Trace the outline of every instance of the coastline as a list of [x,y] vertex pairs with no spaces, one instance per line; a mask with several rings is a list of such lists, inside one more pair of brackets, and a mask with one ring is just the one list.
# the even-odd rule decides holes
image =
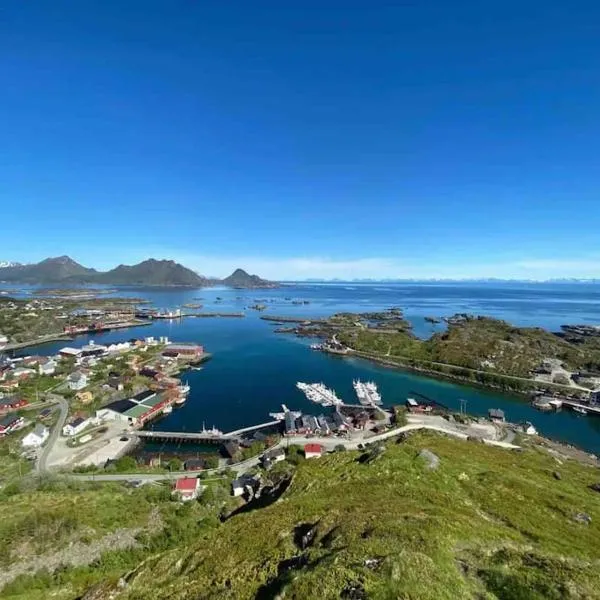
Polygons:
[[[521,389],[516,389],[509,386],[495,385],[492,383],[486,383],[456,374],[448,373],[414,364],[410,364],[409,359],[405,362],[401,362],[402,358],[394,360],[358,351],[348,348],[348,352],[344,354],[337,352],[324,352],[333,356],[348,357],[355,357],[394,369],[408,371],[426,375],[435,379],[448,380],[475,387],[480,389],[507,392],[523,398],[528,398],[528,393]],[[518,377],[507,375],[491,374],[498,378],[510,380],[520,381],[524,383],[531,381],[532,392],[536,382]],[[558,384],[544,383],[544,387],[555,387],[557,391],[577,391],[570,387]],[[440,363],[444,368],[460,370],[466,370],[473,373],[478,373],[479,371],[455,365]]]

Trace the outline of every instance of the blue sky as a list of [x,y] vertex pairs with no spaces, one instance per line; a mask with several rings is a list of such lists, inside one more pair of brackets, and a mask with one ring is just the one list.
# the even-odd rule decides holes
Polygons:
[[428,1],[410,3],[343,0],[230,1],[161,0],[7,0],[0,9],[0,233],[4,242],[0,259],[30,261],[65,253],[91,267],[106,268],[152,256],[177,259],[207,275],[224,275],[237,265],[273,278],[336,277],[523,277],[600,276],[600,36],[600,5],[594,2]]

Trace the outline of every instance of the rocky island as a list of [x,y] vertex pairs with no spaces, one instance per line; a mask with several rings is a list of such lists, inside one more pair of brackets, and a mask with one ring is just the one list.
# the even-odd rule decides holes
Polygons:
[[[570,328],[568,336],[533,327],[516,327],[504,321],[488,317],[459,314],[446,318],[448,328],[424,340],[414,335],[410,323],[396,310],[391,309],[378,313],[338,313],[326,319],[295,318],[293,332],[300,336],[333,340],[338,351],[340,344],[346,348],[346,353],[394,366],[426,373],[434,376],[460,380],[478,385],[517,392],[558,392],[573,397],[588,397],[590,389],[599,388],[600,374],[600,337],[589,334],[588,328],[578,329]],[[284,318],[268,317],[281,323],[291,321]],[[579,334],[573,339],[575,330]]]

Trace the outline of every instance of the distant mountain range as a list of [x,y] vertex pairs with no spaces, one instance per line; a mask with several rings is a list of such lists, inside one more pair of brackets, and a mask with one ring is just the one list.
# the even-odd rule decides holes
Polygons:
[[250,275],[241,269],[237,269],[228,277],[224,279],[206,278],[174,261],[149,259],[135,265],[121,265],[111,270],[104,272],[85,267],[67,256],[48,258],[35,264],[0,263],[0,281],[7,282],[37,284],[63,284],[67,285],[80,284],[141,285],[164,286],[211,287],[221,285],[239,288],[268,288],[277,287],[276,283],[262,279],[255,275]]

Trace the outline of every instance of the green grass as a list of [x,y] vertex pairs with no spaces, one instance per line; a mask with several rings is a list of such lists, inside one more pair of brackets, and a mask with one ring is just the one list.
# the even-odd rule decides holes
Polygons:
[[[17,600],[74,600],[93,588],[95,600],[262,599],[280,597],[300,600],[345,598],[352,587],[362,590],[367,598],[425,600],[487,599],[512,600],[600,598],[600,495],[588,486],[600,480],[600,470],[565,459],[562,464],[538,447],[517,452],[451,439],[432,433],[418,433],[401,443],[388,442],[383,453],[367,464],[358,463],[361,452],[337,452],[316,460],[298,460],[295,469],[288,462],[277,465],[270,475],[276,479],[293,469],[293,482],[283,496],[272,505],[219,522],[216,516],[232,504],[226,481],[213,481],[202,500],[182,507],[168,500],[168,490],[128,490],[115,484],[42,489],[0,499],[3,513],[13,529],[2,524],[0,532],[9,547],[22,546],[42,553],[92,529],[98,536],[114,528],[145,523],[152,505],[158,505],[166,525],[162,533],[142,538],[142,547],[124,552],[109,552],[95,565],[18,578],[0,596]],[[316,532],[312,545],[302,550],[294,540],[297,526],[312,523]],[[440,457],[440,468],[431,472],[417,453],[426,447]],[[33,536],[45,531],[48,546],[36,547]],[[589,525],[575,521],[577,512],[591,516]],[[119,577],[127,575],[128,587],[116,591]],[[300,563],[286,571],[282,566],[297,558]],[[38,513],[42,529],[32,526]],[[366,566],[366,559],[376,559],[376,565]],[[558,469],[561,480],[552,475]]]
[[[454,441],[432,434],[420,434],[401,445],[389,443],[384,455],[367,465],[357,464],[355,452],[337,453],[319,460],[300,463],[292,485],[281,500],[269,507],[232,518],[222,526],[206,534],[193,547],[177,550],[156,558],[141,567],[122,597],[131,600],[202,598],[262,598],[261,593],[285,593],[285,599],[338,598],[351,586],[360,586],[370,598],[450,599],[465,598],[600,598],[600,554],[597,541],[600,533],[600,496],[586,487],[599,479],[598,471],[569,462],[558,467],[551,457],[533,449],[519,455],[469,442]],[[317,530],[314,546],[303,551],[294,544],[294,528],[303,523],[316,524]],[[425,446],[441,457],[441,467],[429,472],[416,454]],[[277,572],[282,561],[302,555],[305,565],[285,573]],[[573,519],[576,512],[586,512],[593,520],[588,526]],[[381,561],[375,570],[363,565],[369,557]],[[554,480],[551,471],[560,468],[562,481]]]
[[531,372],[547,358],[556,358],[563,362],[566,367],[574,371],[582,369],[596,371],[600,369],[600,342],[594,338],[585,339],[582,343],[574,344],[539,328],[518,328],[498,319],[479,317],[459,324],[449,326],[447,331],[435,334],[428,340],[416,339],[409,330],[383,333],[350,324],[349,317],[345,329],[336,331],[337,338],[351,348],[370,357],[395,362],[404,367],[415,368],[453,378],[458,378],[478,384],[515,391],[527,391],[540,387],[553,388],[564,391],[560,386],[516,379],[510,377],[531,379]]
[[[118,528],[129,527],[147,527],[150,523],[148,517],[158,510],[163,526],[153,531],[142,531],[137,538],[139,546],[122,550],[107,551],[93,564],[77,567],[64,567],[51,574],[45,571],[19,576],[0,591],[0,597],[15,600],[73,600],[81,597],[89,590],[104,586],[113,588],[123,575],[137,567],[150,557],[164,553],[176,547],[186,547],[219,525],[218,515],[223,506],[230,503],[228,480],[213,480],[202,482],[211,490],[201,501],[183,504],[173,501],[169,486],[147,486],[137,489],[130,489],[118,484],[66,484],[55,481],[43,485],[32,494],[24,490],[17,496],[0,495],[0,507],[10,506],[7,501],[14,503],[9,512],[12,531],[5,523],[6,547],[17,547],[44,555],[50,554],[76,539],[89,543]],[[41,547],[36,546],[34,535],[45,540]],[[10,538],[18,524],[20,528],[17,536]],[[28,559],[28,555],[19,555],[20,560]],[[57,532],[55,536],[44,535],[53,531]]]
[[25,480],[19,485],[13,485],[5,489],[0,497],[2,514],[0,522],[0,538],[4,540],[0,557],[0,564],[9,564],[29,557],[59,550],[76,541],[90,541],[118,528],[143,527],[147,521],[152,505],[141,493],[116,484],[100,485],[70,483],[46,479],[40,481],[32,476],[31,480]]

